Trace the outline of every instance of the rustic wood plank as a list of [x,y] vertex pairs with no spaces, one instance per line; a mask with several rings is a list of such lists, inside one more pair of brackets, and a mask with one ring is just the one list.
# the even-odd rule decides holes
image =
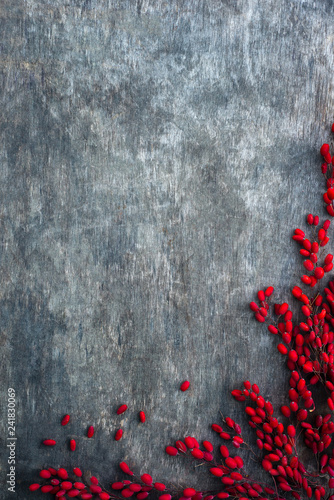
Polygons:
[[[209,426],[223,411],[247,426],[242,410],[228,394],[246,378],[254,380],[278,407],[287,389],[287,375],[272,338],[255,323],[247,307],[256,290],[271,283],[277,288],[277,300],[287,299],[302,270],[297,251],[290,239],[292,229],[302,224],[308,211],[323,214],[318,147],[330,135],[328,126],[333,119],[333,2],[271,1],[125,1],[2,0],[0,11],[2,31],[0,61],[1,83],[1,314],[2,402],[10,385],[17,391],[17,498],[28,498],[27,487],[41,465],[79,464],[107,483],[118,474],[118,462],[125,458],[138,472],[151,472],[156,480],[168,480],[181,486],[199,484],[192,465],[164,456],[164,446],[187,434],[213,439]],[[56,436],[57,449],[46,450],[39,444],[43,438]],[[59,420],[68,411],[72,416],[72,426],[60,429]],[[77,453],[68,452],[68,434],[78,439]],[[114,413],[119,404],[126,402],[130,410],[120,418]],[[192,381],[190,390],[183,394],[177,389],[184,378]],[[112,437],[121,422],[125,437],[116,444]],[[97,428],[92,442],[83,436],[90,423]],[[144,408],[148,416],[145,426],[138,423],[138,412]],[[9,498],[3,473],[2,499]],[[3,420],[1,436],[6,437],[6,426]]]

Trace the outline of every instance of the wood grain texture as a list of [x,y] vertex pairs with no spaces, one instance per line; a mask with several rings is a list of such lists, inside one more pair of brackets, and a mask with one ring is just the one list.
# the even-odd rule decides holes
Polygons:
[[[271,396],[277,408],[282,403],[289,379],[272,337],[254,321],[247,307],[257,289],[273,283],[277,301],[290,298],[289,289],[298,282],[302,267],[290,234],[308,212],[323,214],[319,147],[329,136],[329,127],[333,119],[333,3],[296,0],[271,1],[249,0],[118,1],[96,0],[2,0],[0,7],[2,33],[0,57],[1,91],[1,331],[2,407],[9,385],[17,391],[18,482],[17,499],[30,498],[27,486],[43,465],[76,464],[100,477],[104,485],[119,475],[117,463],[125,458],[137,473],[150,472],[156,480],[167,480],[181,487],[200,485],[192,463],[166,457],[163,447],[188,434],[218,443],[208,426],[220,418],[220,411],[247,426],[241,407],[229,395],[246,377],[259,384],[264,395]],[[0,498],[12,498],[5,486],[6,451],[1,465],[3,486]],[[58,446],[46,451],[40,444],[45,437],[56,437]],[[72,414],[72,424],[63,430],[58,423],[66,412]],[[68,437],[75,437],[79,443],[75,454],[68,450]],[[89,424],[97,428],[93,441],[83,437]],[[130,408],[121,418],[114,410],[124,401]],[[116,444],[113,437],[121,423],[125,437]],[[184,395],[177,389],[185,378],[192,384]],[[144,426],[137,421],[140,409],[148,415]],[[5,450],[6,426],[2,418],[1,439]]]

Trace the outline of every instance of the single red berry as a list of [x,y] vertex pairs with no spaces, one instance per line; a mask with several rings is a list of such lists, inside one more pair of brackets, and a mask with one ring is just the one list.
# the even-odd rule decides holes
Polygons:
[[56,441],[52,439],[47,439],[43,441],[43,444],[47,446],[52,446],[56,445]]
[[214,468],[210,468],[210,472],[215,476],[218,477],[222,477],[224,473],[222,469],[217,467],[212,467]]
[[177,448],[176,448],[172,446],[167,446],[165,450],[168,455],[172,456],[176,456],[178,453],[178,452]]
[[70,447],[71,451],[75,451],[76,447],[76,441],[73,439],[71,439],[70,442]]
[[323,157],[324,156],[329,153],[329,144],[323,144],[320,149],[320,153]]
[[186,453],[187,451],[187,447],[181,440],[177,440],[175,444],[178,451],[183,452],[181,453]]
[[131,471],[129,467],[125,462],[121,462],[120,465],[121,470],[125,473],[130,475],[134,475],[132,471]]
[[57,473],[58,477],[59,477],[64,480],[66,480],[68,478],[68,474],[66,470],[63,468],[59,468],[57,471]]
[[85,484],[81,482],[75,482],[73,486],[77,489],[81,490],[85,489]]
[[53,490],[53,486],[51,485],[45,485],[41,487],[41,491],[44,493],[49,493]]
[[191,452],[192,456],[197,459],[203,459],[204,455],[204,453],[200,450],[198,448],[194,448]]
[[154,484],[154,488],[158,491],[164,491],[166,489],[166,485],[162,483],[157,482],[155,483]]
[[212,452],[213,450],[213,446],[211,442],[207,441],[203,441],[203,445],[205,449],[209,452]]
[[146,473],[141,476],[141,478],[142,482],[146,484],[147,485],[152,485],[153,481],[152,477],[148,474]]
[[146,420],[146,416],[144,412],[142,411],[140,411],[139,414],[139,419],[141,423],[144,423]]
[[88,429],[87,433],[87,437],[90,438],[94,435],[94,427],[92,426],[91,425]]
[[260,322],[262,323],[265,322],[265,317],[263,316],[261,316],[263,315],[259,313],[255,313],[255,319]]
[[190,382],[186,380],[186,381],[183,382],[180,387],[180,390],[184,392],[184,391],[188,390],[189,386],[190,386]]
[[99,495],[100,499],[103,500],[109,500],[111,498],[109,494],[106,492],[101,492]]
[[311,260],[308,259],[303,262],[303,264],[304,266],[307,271],[313,271],[314,267],[314,265]]
[[196,490],[193,488],[185,488],[183,491],[183,496],[187,498],[191,498],[192,497],[196,494]]
[[284,344],[278,344],[277,348],[281,354],[286,355],[288,351],[288,350]]
[[[189,436],[187,437],[185,437],[184,441],[186,445],[189,449],[193,449],[195,447],[195,443],[193,438]],[[212,429],[215,425],[215,429],[212,430],[215,430],[217,432],[221,432],[218,430],[216,430],[216,427],[218,428],[219,427],[222,431],[221,427],[216,424],[213,424]]]
[[115,440],[118,441],[122,438],[123,434],[123,430],[122,429],[118,429],[120,430],[117,430],[115,436]]
[[61,484],[61,488],[65,490],[70,490],[72,487],[72,482],[68,481],[63,481]]
[[82,477],[83,473],[82,473],[81,469],[76,467],[76,468],[73,469],[73,473],[78,477]]
[[211,429],[212,427],[212,430],[218,433],[221,433],[223,430],[221,426],[217,424],[212,424]]
[[286,417],[289,418],[291,414],[290,408],[287,406],[282,406],[281,409],[282,414]]
[[321,267],[316,267],[314,271],[314,274],[317,279],[322,279],[324,275],[324,269]]
[[116,413],[119,415],[125,412],[128,408],[129,407],[125,404],[122,405],[118,408]]
[[61,422],[61,425],[64,426],[68,424],[70,420],[70,414],[69,416],[68,414],[64,416]]
[[51,477],[51,472],[47,470],[44,469],[40,471],[39,475],[41,478],[48,479]]
[[35,484],[31,484],[29,487],[30,492],[31,491],[35,491],[40,488],[40,484],[36,483],[33,483]]

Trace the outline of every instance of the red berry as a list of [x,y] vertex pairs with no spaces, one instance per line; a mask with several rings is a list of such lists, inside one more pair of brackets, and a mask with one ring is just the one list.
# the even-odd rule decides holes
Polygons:
[[71,451],[75,451],[76,447],[76,441],[73,439],[71,439],[70,442],[70,447]]
[[279,315],[282,315],[286,313],[289,307],[287,303],[282,303],[284,304],[281,304],[278,310]]
[[215,468],[210,468],[210,471],[214,476],[218,477],[222,477],[224,473],[222,469],[217,467],[213,467]]
[[59,477],[64,480],[66,480],[68,478],[68,474],[66,470],[63,468],[59,468],[57,471],[57,473],[58,477]]
[[176,456],[178,453],[178,452],[177,448],[176,448],[172,446],[167,446],[165,450],[168,455],[172,456]]
[[205,449],[209,452],[212,452],[213,451],[213,447],[212,443],[211,443],[208,441],[203,441],[203,445]]
[[82,473],[81,469],[76,467],[76,468],[73,469],[73,473],[78,477],[82,477],[83,473]]
[[29,487],[30,492],[31,491],[35,491],[40,488],[40,484],[36,483],[33,483],[35,484],[31,484]]
[[44,493],[49,493],[53,490],[53,486],[51,485],[45,485],[41,487],[41,491]]
[[314,267],[314,265],[311,260],[308,259],[303,262],[303,264],[304,266],[307,271],[313,271]]
[[47,446],[52,446],[56,445],[56,441],[52,439],[47,439],[43,441],[43,444]]
[[187,488],[183,490],[183,496],[187,498],[190,498],[196,494],[196,490],[192,488]]
[[186,381],[183,382],[180,387],[180,390],[184,392],[184,391],[188,390],[189,386],[190,386],[190,382],[186,380]]
[[122,438],[123,434],[123,430],[122,429],[118,429],[120,430],[117,430],[115,436],[115,440],[118,441]]
[[139,415],[140,422],[144,423],[146,420],[146,416],[144,412],[142,410],[141,412],[140,410]]
[[263,315],[259,313],[255,313],[255,319],[260,322],[262,323],[265,322],[265,317],[263,316],[261,316]]
[[111,498],[109,494],[106,492],[101,492],[99,495],[100,499],[103,500],[109,500]]
[[148,474],[143,474],[141,477],[142,482],[146,484],[147,485],[152,485],[153,481],[152,477]]
[[324,269],[321,267],[316,267],[314,271],[314,276],[315,274],[316,279],[318,279],[318,280],[323,278],[324,274]]
[[166,489],[166,485],[162,483],[157,482],[155,483],[154,484],[154,488],[158,491],[164,491]]
[[284,416],[289,418],[291,414],[290,408],[287,406],[282,406],[281,409],[281,411]]
[[125,412],[128,408],[129,407],[125,404],[122,405],[118,408],[116,413],[119,415]]
[[94,427],[92,426],[91,425],[88,429],[87,433],[87,437],[90,438],[94,435]]
[[51,472],[47,470],[44,469],[40,471],[39,475],[41,478],[48,479],[51,477]]
[[70,490],[72,487],[72,482],[68,481],[63,481],[61,484],[61,488],[65,490]]
[[323,157],[324,156],[329,153],[329,144],[323,144],[320,149],[320,153]]
[[232,469],[237,468],[238,468],[238,466],[235,460],[231,457],[227,457],[225,460],[226,465],[230,468]]
[[250,308],[253,312],[257,312],[259,309],[258,305],[254,302],[251,302],[250,304]]
[[124,462],[121,462],[120,465],[121,470],[125,473],[131,475],[133,475],[133,473],[130,469],[128,465]]
[[64,426],[68,424],[70,420],[70,414],[69,416],[68,414],[64,416],[61,422],[61,425]]
[[204,453],[200,450],[197,448],[196,448],[191,451],[192,456],[197,459],[203,459],[204,455]]
[[288,351],[288,350],[284,344],[278,344],[277,348],[281,354],[286,355]]

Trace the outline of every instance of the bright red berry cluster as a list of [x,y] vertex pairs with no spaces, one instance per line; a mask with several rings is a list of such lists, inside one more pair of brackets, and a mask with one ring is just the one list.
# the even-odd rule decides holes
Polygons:
[[[41,470],[40,477],[45,484],[35,483],[29,486],[31,491],[40,490],[60,498],[98,499],[103,500],[129,498],[133,496],[139,500],[157,496],[162,500],[209,500],[230,498],[234,500],[282,500],[293,497],[297,500],[308,498],[334,500],[334,449],[332,444],[334,400],[334,280],[320,288],[322,281],[333,269],[333,255],[325,252],[330,224],[328,219],[321,226],[319,216],[308,214],[306,220],[310,235],[297,228],[291,238],[301,246],[299,252],[303,259],[304,274],[300,275],[301,283],[292,288],[292,295],[300,304],[301,320],[295,321],[288,302],[271,304],[274,290],[272,286],[258,292],[257,299],[249,304],[258,322],[267,323],[269,332],[278,338],[277,349],[285,358],[290,377],[286,404],[280,407],[281,417],[274,416],[273,404],[260,394],[258,385],[245,381],[242,388],[233,390],[232,395],[238,402],[246,402],[245,410],[249,425],[256,433],[257,453],[253,451],[254,458],[268,474],[271,483],[267,485],[254,481],[244,469],[244,462],[239,453],[239,449],[245,448],[249,451],[250,447],[245,443],[240,426],[227,416],[221,424],[212,424],[212,430],[224,441],[217,449],[209,439],[199,444],[195,437],[187,436],[166,447],[166,453],[172,457],[181,456],[188,457],[203,466],[213,480],[212,487],[199,490],[189,486],[178,490],[167,487],[163,482],[155,482],[147,472],[137,478],[125,462],[121,462],[120,469],[128,478],[112,482],[108,490],[102,487],[96,477],[85,478],[80,468],[74,468],[72,476],[63,468],[50,468]],[[320,167],[326,179],[326,191],[324,198],[328,214],[334,217],[334,160],[331,156],[329,144],[324,144],[320,150],[325,162]],[[311,464],[303,464],[298,449],[301,439],[314,455],[313,469],[309,470]],[[316,411],[315,392],[321,390],[330,412]],[[190,385],[189,381],[184,381],[179,388],[183,392],[187,391]],[[128,409],[124,403],[116,410],[119,416]],[[66,415],[61,422],[63,426],[69,424],[70,416]],[[46,439],[44,445],[55,446],[55,440]],[[87,437],[92,437],[95,429],[91,426],[88,430]],[[76,441],[70,440],[70,447],[73,452],[76,448]],[[116,441],[121,438],[123,431],[119,429],[115,436]],[[145,414],[141,411],[138,418],[145,423]]]

